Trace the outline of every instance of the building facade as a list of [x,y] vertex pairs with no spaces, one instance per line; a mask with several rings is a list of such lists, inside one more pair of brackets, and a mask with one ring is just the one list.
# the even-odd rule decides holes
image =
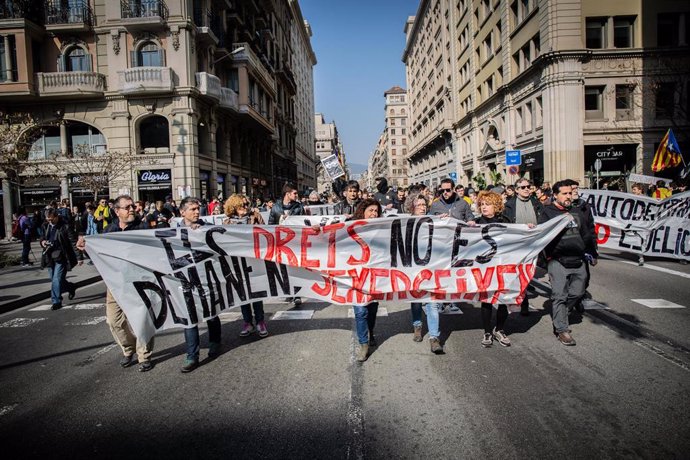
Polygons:
[[[303,137],[297,147],[297,133],[310,132],[312,113],[309,104],[313,104],[312,68],[316,61],[297,2],[285,0],[246,0],[239,2],[208,0],[183,0],[167,3],[162,0],[108,1],[104,0],[44,1],[12,0],[0,5],[0,103],[6,111],[31,113],[44,131],[31,150],[30,159],[37,163],[49,161],[53,153],[68,153],[78,145],[90,149],[94,155],[106,155],[110,152],[134,152],[132,171],[101,192],[112,197],[127,192],[137,199],[156,200],[171,194],[175,200],[188,195],[208,197],[239,192],[264,197],[277,194],[285,181],[298,181],[298,150],[302,159],[311,154],[309,137]],[[5,180],[3,184],[4,215],[15,205],[41,206],[53,199],[70,198],[76,203],[80,201],[72,187],[72,172],[65,169],[57,179],[25,178],[29,186],[19,188],[19,196]]]
[[385,102],[385,118],[386,126],[385,128],[386,138],[384,147],[387,151],[387,160],[383,176],[387,178],[389,185],[396,187],[406,187],[409,183],[407,155],[408,155],[408,122],[409,110],[406,90],[398,86],[395,86],[384,92]]
[[[538,183],[570,177],[592,186],[597,158],[602,160],[600,176],[613,178],[624,177],[629,172],[649,174],[655,149],[669,126],[675,131],[683,151],[688,139],[688,56],[690,3],[672,0],[609,1],[581,0],[421,0],[416,16],[409,18],[405,27],[406,43],[403,55],[410,101],[410,148],[408,158],[412,180],[435,185],[451,172],[457,172],[460,183],[512,181],[523,175]],[[505,150],[521,150],[522,162],[517,175],[509,175],[505,163]]]

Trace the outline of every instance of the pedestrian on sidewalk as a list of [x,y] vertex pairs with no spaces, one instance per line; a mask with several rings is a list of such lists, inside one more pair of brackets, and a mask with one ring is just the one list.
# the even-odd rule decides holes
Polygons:
[[46,213],[47,219],[43,229],[44,238],[39,242],[43,250],[41,264],[41,268],[48,268],[49,277],[51,281],[51,294],[52,310],[62,309],[62,293],[67,291],[69,300],[74,298],[76,289],[75,285],[67,281],[66,276],[67,272],[77,265],[77,257],[72,244],[68,225],[62,220],[56,208],[50,208]]
[[[503,304],[494,305],[488,302],[481,302],[481,315],[484,332],[481,345],[486,348],[491,347],[494,339],[502,346],[507,347],[511,345],[511,342],[504,330],[504,326],[508,316],[507,305]],[[502,214],[504,209],[503,199],[499,194],[492,191],[482,191],[478,194],[477,205],[482,215],[477,219],[477,223],[481,225],[492,224],[504,224],[510,222],[508,218]],[[492,328],[492,316],[494,307],[496,310],[496,326]]]
[[[223,222],[223,225],[241,224],[260,225],[264,225],[264,221],[257,209],[250,213],[250,204],[248,198],[240,194],[232,194],[226,201],[223,206],[226,217]],[[241,305],[241,309],[243,320],[243,326],[239,334],[242,337],[247,337],[253,333],[258,331],[259,336],[263,338],[269,335],[264,319],[265,318],[263,301],[257,301],[250,304],[245,304]],[[217,210],[221,207],[217,205]],[[252,308],[254,314],[252,317]]]
[[[424,305],[427,319],[427,324],[429,331],[429,342],[431,352],[435,354],[443,354],[443,349],[439,340],[440,334],[439,325],[440,321],[438,307],[439,309],[439,303],[429,302]],[[414,193],[407,198],[405,206],[407,212],[414,216],[422,216],[427,214],[428,204],[427,200],[423,194]],[[422,303],[418,302],[414,302],[410,303],[413,331],[413,341],[418,342],[423,342]],[[442,214],[447,218],[448,214]]]
[[[374,336],[374,330],[376,322],[376,317],[379,305],[378,302],[370,302],[365,304],[353,304],[355,319],[355,323],[359,346],[357,350],[356,359],[359,362],[365,362],[368,358],[370,349],[376,347],[377,343]],[[382,206],[376,199],[368,198],[361,201],[357,206],[351,220],[356,220],[378,218],[382,216]]]
[[[109,289],[106,294],[106,321],[115,340],[121,348],[123,355],[119,363],[124,368],[131,366],[136,352],[139,364],[138,372],[146,372],[154,368],[151,360],[154,344],[153,336],[148,343],[142,343],[134,334],[126,316]],[[132,198],[128,195],[121,195],[114,200],[114,214],[117,218],[102,231],[106,233],[147,229],[148,227],[145,221],[141,221],[135,214],[135,206]],[[77,245],[78,249],[84,251],[86,247],[84,237],[80,236]],[[96,218],[96,225],[101,224]]]
[[29,255],[31,251],[32,230],[32,224],[31,220],[28,216],[24,207],[19,207],[17,211],[18,216],[18,220],[22,243],[21,266],[24,267],[29,267],[34,264],[29,261]]
[[[184,334],[187,352],[183,367],[181,369],[181,373],[188,373],[193,371],[199,366],[200,340],[198,326],[196,325],[184,329]],[[201,205],[200,200],[194,197],[187,197],[181,201],[179,209],[182,219],[178,227],[187,227],[194,230],[205,224],[204,220],[200,220],[200,211]],[[221,323],[219,317],[216,316],[207,320],[208,333],[209,337],[209,348],[208,357],[212,359],[216,357],[220,354],[221,344]]]

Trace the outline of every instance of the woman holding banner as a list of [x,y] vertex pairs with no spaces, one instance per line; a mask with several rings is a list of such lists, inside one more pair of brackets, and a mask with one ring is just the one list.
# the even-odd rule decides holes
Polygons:
[[[376,347],[377,344],[373,333],[376,321],[376,317],[379,305],[378,302],[371,302],[364,305],[353,304],[357,334],[359,345],[356,358],[357,362],[363,362],[367,360],[370,347]],[[358,220],[382,217],[382,208],[379,202],[373,198],[369,198],[360,202],[357,206],[351,220]]]
[[[492,329],[491,325],[492,321],[493,305],[487,302],[481,302],[481,315],[484,333],[481,345],[486,348],[491,347],[494,339],[502,346],[507,347],[512,343],[505,333],[503,329],[508,316],[507,305],[503,304],[497,305],[496,321],[496,326]],[[504,205],[502,197],[497,193],[489,191],[481,191],[477,198],[477,205],[482,215],[477,220],[477,224],[501,224],[510,223],[510,220],[503,215]]]
[[[224,225],[237,224],[264,225],[263,217],[256,210],[250,214],[250,202],[246,196],[239,194],[232,194],[226,201],[223,206],[226,217],[223,222]],[[243,326],[239,334],[242,337],[247,337],[251,334],[257,331],[260,337],[265,337],[269,335],[264,319],[264,310],[263,301],[257,301],[250,304],[241,305],[241,310],[244,322]],[[255,313],[252,318],[252,308]]]
[[[429,335],[430,348],[432,353],[437,354],[444,353],[439,338],[440,334],[439,325],[439,304],[430,302],[426,304],[424,308],[426,312]],[[406,199],[405,208],[407,212],[414,216],[420,216],[427,215],[428,207],[428,202],[423,194],[413,194]],[[423,342],[422,321],[422,303],[416,302],[411,302],[411,310],[413,330],[413,341],[418,342]]]

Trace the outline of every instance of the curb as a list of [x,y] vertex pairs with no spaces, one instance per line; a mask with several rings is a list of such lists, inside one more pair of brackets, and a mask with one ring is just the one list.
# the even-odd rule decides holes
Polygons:
[[[20,298],[0,305],[0,315],[11,311],[42,300],[50,298],[50,291],[45,291],[29,296]],[[90,285],[102,280],[101,276],[100,275],[85,279],[72,283],[78,288]]]

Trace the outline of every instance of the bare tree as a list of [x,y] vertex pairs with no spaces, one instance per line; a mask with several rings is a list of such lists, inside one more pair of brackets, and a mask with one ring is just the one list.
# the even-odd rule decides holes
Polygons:
[[36,121],[30,114],[24,113],[8,113],[0,112],[0,174],[12,184],[17,185],[20,180],[20,175],[26,168],[30,166],[29,155],[33,142],[40,136],[42,130],[37,127]]

